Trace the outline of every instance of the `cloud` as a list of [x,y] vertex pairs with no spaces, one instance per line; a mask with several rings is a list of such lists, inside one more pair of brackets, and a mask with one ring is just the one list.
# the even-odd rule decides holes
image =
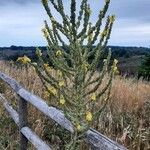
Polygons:
[[149,22],[150,20],[149,10],[150,2],[149,0],[113,0],[112,3],[111,7],[111,11],[115,10],[114,11],[115,13],[118,17],[119,18],[126,19],[130,19],[137,20],[143,22]]
[[44,45],[46,44],[44,38],[42,37],[41,28],[43,26],[43,22],[45,18],[46,20],[46,14],[42,6],[37,4],[32,4],[20,7],[16,3],[12,5],[8,5],[4,7],[1,7],[0,12],[0,46],[20,45]]
[[38,3],[41,1],[39,0],[8,0],[10,1],[6,0],[1,0],[0,3],[0,5],[5,5],[16,4],[20,4],[23,5],[21,4],[34,3]]
[[[44,9],[41,4],[41,0],[4,0],[0,0],[0,46],[21,45],[45,45],[46,43],[40,31],[43,24],[43,20],[48,18],[46,13]],[[112,0],[108,14],[116,14],[117,18],[114,26],[110,42],[111,45],[130,45],[145,46],[149,46],[150,34],[150,17],[149,12],[150,0]],[[95,22],[100,8],[102,8],[104,2],[98,0],[92,1],[94,0],[89,0],[92,10],[93,18],[91,19]],[[68,16],[70,10],[69,5],[70,1],[64,1],[65,9]],[[60,18],[57,13],[52,10],[57,17],[57,21],[58,19],[60,22]]]
[[110,45],[114,45],[131,46],[150,46],[149,42],[150,40],[150,23],[139,23],[139,21],[130,21],[130,23],[128,19],[118,19],[114,25],[113,31],[112,34],[110,41]]

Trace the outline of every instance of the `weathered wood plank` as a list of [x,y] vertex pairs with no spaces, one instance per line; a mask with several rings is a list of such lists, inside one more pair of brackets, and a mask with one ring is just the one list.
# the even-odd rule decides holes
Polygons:
[[19,116],[19,130],[20,134],[19,132],[20,136],[20,143],[19,141],[20,146],[20,150],[27,150],[28,143],[28,139],[21,133],[21,129],[26,126],[27,126],[27,116],[28,112],[27,107],[27,100],[26,102],[23,98],[19,97],[19,102],[18,100],[19,106],[19,112],[18,110]]
[[49,107],[44,100],[43,100],[39,97],[31,93],[25,89],[16,82],[17,81],[13,79],[7,75],[1,72],[0,73],[0,78],[4,81],[10,86],[11,86],[14,91],[21,97],[30,103],[42,112],[47,116],[55,121],[60,125],[66,129],[73,133],[73,127],[71,123],[68,119],[66,119],[63,113],[59,110],[54,107]]
[[21,130],[22,134],[32,143],[37,150],[51,150],[51,148],[37,136],[29,127],[23,127]]
[[16,92],[21,88],[23,87],[21,86],[16,82],[17,81],[7,75],[3,73],[0,71],[0,78],[7,83],[8,83],[9,87],[10,85],[12,89]]
[[[22,129],[20,130],[23,135],[38,149],[36,150],[51,150],[51,148],[43,141],[28,127],[22,127],[24,128],[20,128]],[[19,115],[16,110],[13,109],[9,104],[2,94],[0,94],[0,101],[3,105],[6,110],[17,125],[19,128]]]
[[91,129],[87,131],[86,135],[86,139],[87,143],[90,143],[92,148],[92,149],[97,150],[127,150],[127,149],[116,142],[115,142],[112,140],[108,138],[100,133],[93,129]]
[[47,116],[58,123],[60,125],[66,129],[73,133],[73,127],[71,122],[67,119],[66,118],[62,111],[59,110],[54,107],[50,107],[39,97],[33,94],[32,94],[26,90],[22,88],[18,91],[18,95],[19,95],[30,103],[34,106],[39,110],[45,114]]
[[[50,107],[39,97],[29,92],[23,88],[13,79],[12,79],[8,76],[3,73],[0,72],[0,78],[2,79],[12,87],[18,95],[24,99],[29,102],[46,115],[50,118],[57,122],[60,125],[66,129],[73,133],[73,126],[70,121],[66,118],[65,117],[62,111],[57,109],[54,107]],[[86,141],[91,144],[92,149],[99,150],[127,150],[126,148],[111,140],[105,136],[96,131],[92,129],[90,130],[88,130],[86,134]]]
[[18,127],[19,125],[19,115],[16,110],[13,109],[12,106],[11,107],[5,98],[1,93],[0,95],[0,101],[3,105],[4,107],[7,111],[11,117],[17,125]]

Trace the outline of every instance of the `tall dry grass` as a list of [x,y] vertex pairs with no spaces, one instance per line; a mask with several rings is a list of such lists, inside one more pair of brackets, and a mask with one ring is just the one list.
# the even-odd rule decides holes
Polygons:
[[[142,79],[138,80],[135,78],[129,78],[117,76],[113,81],[111,96],[109,103],[106,108],[102,113],[99,119],[99,123],[96,127],[100,132],[115,140],[124,145],[129,149],[134,150],[146,150],[150,149],[150,82],[143,81]],[[28,68],[22,67],[16,65],[12,62],[8,62],[0,61],[0,71],[2,71],[16,79],[19,82],[27,89],[46,100],[50,105],[50,99],[45,94],[45,90],[40,81],[33,68],[29,67]],[[61,136],[65,136],[61,133],[65,133],[53,122],[47,120],[42,114],[33,107],[29,105],[29,111],[30,113],[29,118],[30,126],[32,126],[40,136],[48,142],[61,146],[65,140],[63,141],[61,140]],[[17,149],[18,142],[16,127],[13,122],[4,111],[2,107],[0,107],[0,148],[7,149]],[[1,83],[0,86],[0,91],[3,92],[10,101],[11,105],[12,103],[15,108],[17,101],[13,100],[18,98],[8,87]],[[59,149],[56,145],[54,149]],[[34,149],[31,146],[30,149]],[[105,83],[105,81],[102,82]]]

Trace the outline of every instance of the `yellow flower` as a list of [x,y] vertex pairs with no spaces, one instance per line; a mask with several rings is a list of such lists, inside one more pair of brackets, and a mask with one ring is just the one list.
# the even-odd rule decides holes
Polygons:
[[112,68],[113,73],[118,74],[119,73],[117,65],[118,61],[119,60],[115,59],[114,60]]
[[94,92],[91,97],[91,100],[94,101],[96,100],[96,94]]
[[81,129],[81,125],[79,124],[78,123],[76,127],[79,132]]
[[48,63],[44,63],[44,67],[47,71],[51,71],[51,69]]
[[65,85],[64,81],[60,81],[59,84],[60,88],[61,87]]
[[49,34],[48,36],[48,32],[44,32],[44,37],[47,38],[48,38]]
[[56,96],[57,94],[57,90],[55,88],[51,87],[47,87],[48,91],[54,95]]
[[45,68],[49,66],[49,64],[48,63],[44,63],[44,66]]
[[31,59],[26,56],[22,57],[20,57],[16,60],[19,62],[24,63],[22,64],[26,64],[32,61],[31,60]]
[[119,74],[119,72],[117,66],[112,66],[113,73],[115,74]]
[[113,23],[115,20],[115,15],[111,15],[113,16],[109,16],[111,17],[109,18],[111,23]]
[[65,100],[63,95],[61,95],[60,98],[60,104],[64,105],[65,104]]
[[17,62],[21,62],[22,61],[22,57],[18,57]]
[[87,113],[86,111],[86,120],[88,121],[92,121],[92,117],[93,119],[92,114],[92,113],[88,111]]
[[106,36],[108,31],[106,30],[105,30],[99,35],[102,36]]
[[86,64],[83,64],[83,69],[84,67],[85,72],[87,72],[90,65],[88,63],[84,63]]
[[61,55],[62,57],[62,53],[61,50],[57,50],[56,52],[56,56],[60,57]]
[[116,67],[117,66],[113,67],[113,72],[115,72],[119,69]]
[[42,30],[41,30],[43,33],[44,37],[48,38],[47,37],[49,36],[48,32],[46,28],[42,28]]
[[54,88],[52,88],[51,92],[55,95],[57,95],[57,90]]
[[62,77],[62,73],[59,69],[57,72],[57,73],[59,77]]
[[48,37],[48,33],[46,28],[42,28],[42,30],[41,30],[43,33],[44,37],[48,38],[46,37]]

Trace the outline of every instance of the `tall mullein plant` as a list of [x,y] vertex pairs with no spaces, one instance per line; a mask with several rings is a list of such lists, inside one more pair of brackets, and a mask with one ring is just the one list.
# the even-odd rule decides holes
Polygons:
[[[98,20],[93,24],[90,22],[91,10],[88,0],[82,0],[80,6],[79,12],[76,11],[76,0],[71,0],[70,7],[70,16],[66,15],[64,10],[64,6],[62,0],[42,0],[42,3],[49,17],[50,21],[50,27],[45,20],[45,26],[42,30],[46,39],[48,44],[47,48],[47,52],[49,57],[47,62],[45,63],[41,50],[37,48],[36,53],[39,59],[38,64],[32,63],[35,68],[48,92],[56,102],[57,106],[64,111],[67,118],[71,121],[74,126],[74,131],[71,142],[66,146],[66,149],[76,149],[83,137],[85,132],[96,122],[101,112],[105,107],[109,100],[110,92],[112,81],[113,76],[116,70],[117,61],[115,59],[111,68],[107,69],[110,65],[111,52],[109,50],[107,58],[102,61],[101,62],[103,66],[100,73],[94,78],[93,78],[97,70],[98,64],[99,64],[107,45],[115,18],[114,16],[108,16],[106,17],[106,13],[110,4],[110,0],[105,0],[105,3],[103,9],[99,11]],[[58,12],[62,19],[62,22],[56,20],[49,6],[50,4]],[[103,88],[98,89],[102,84],[103,80],[106,75],[108,75],[108,79]],[[53,68],[56,72],[56,75],[52,75],[51,71],[50,63],[52,64]],[[102,22],[106,18],[106,22],[103,28],[101,30]],[[92,55],[93,59],[89,61]]]

